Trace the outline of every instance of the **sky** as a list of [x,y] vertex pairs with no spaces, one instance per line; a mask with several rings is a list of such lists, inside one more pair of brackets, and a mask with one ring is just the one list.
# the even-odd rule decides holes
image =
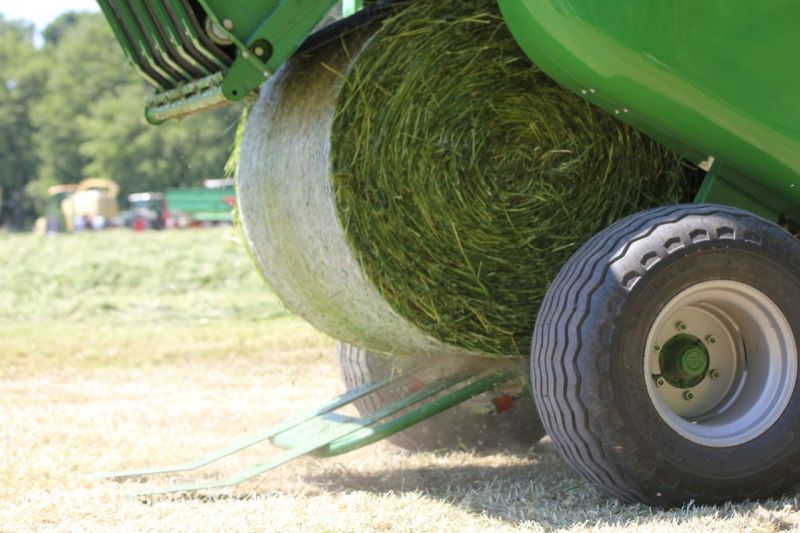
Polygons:
[[48,24],[60,14],[67,11],[82,11],[86,10],[95,11],[99,10],[95,0],[0,0],[0,13],[7,19],[23,19],[34,23],[39,31],[43,30]]

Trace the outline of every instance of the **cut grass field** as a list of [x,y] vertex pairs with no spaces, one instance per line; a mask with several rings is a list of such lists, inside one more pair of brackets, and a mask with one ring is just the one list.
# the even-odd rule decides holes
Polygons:
[[[61,236],[50,239],[0,234],[0,347],[0,531],[54,530],[59,531],[413,531],[630,530],[776,531],[800,528],[800,503],[796,495],[780,500],[714,507],[693,506],[667,511],[623,504],[600,494],[562,463],[546,438],[522,454],[481,456],[465,451],[442,454],[406,454],[384,442],[336,459],[303,459],[234,489],[186,496],[130,500],[124,491],[156,484],[158,480],[122,483],[95,480],[93,473],[186,460],[265,427],[341,392],[333,342],[289,314],[263,284],[231,229],[201,231],[140,234],[121,232]],[[266,444],[196,474],[166,478],[164,482],[217,477],[259,462],[274,451]]]

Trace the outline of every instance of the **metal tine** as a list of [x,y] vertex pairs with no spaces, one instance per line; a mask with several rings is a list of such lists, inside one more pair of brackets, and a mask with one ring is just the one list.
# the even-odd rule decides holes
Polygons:
[[143,0],[144,6],[152,19],[164,42],[168,47],[168,51],[175,61],[181,64],[191,75],[191,79],[196,79],[207,76],[212,74],[213,72],[205,68],[203,64],[194,59],[184,48],[178,35],[179,31],[174,25],[167,12],[165,7],[161,1],[147,0]]
[[154,72],[150,71],[140,59],[140,55],[134,42],[129,37],[123,28],[121,18],[119,18],[115,9],[111,4],[109,0],[97,0],[100,7],[107,19],[115,35],[122,45],[122,49],[129,61],[140,74],[151,84],[155,87],[162,90],[169,87],[169,83]]
[[352,434],[415,403],[435,395],[457,384],[477,376],[476,371],[447,378],[442,378],[423,388],[399,400],[387,405],[371,414],[359,420],[357,424],[343,424],[339,426],[331,426],[329,430],[322,433],[301,446],[287,450],[279,454],[271,460],[248,469],[221,481],[178,485],[161,489],[137,491],[127,494],[131,497],[136,497],[152,495],[160,495],[230,487],[251,479],[301,456],[320,448],[335,440]]
[[[151,49],[150,44],[140,28],[126,0],[114,0],[113,4],[116,8],[118,13],[122,31],[127,35],[132,46],[132,50],[137,57],[137,63],[144,69],[157,79],[165,81],[159,85],[169,88],[177,86],[181,84],[181,79],[174,77],[172,73],[168,72],[158,60],[156,53]],[[109,2],[112,0],[100,0]]]
[[385,379],[374,383],[362,385],[335,398],[322,406],[307,412],[295,418],[273,427],[261,433],[250,436],[238,442],[189,462],[167,466],[129,470],[98,474],[97,479],[119,479],[151,475],[185,472],[195,470],[220,460],[240,451],[265,441],[278,434],[293,428],[316,417],[330,412],[370,394],[375,391],[398,380],[414,376],[420,369],[412,369],[411,371],[400,374],[394,374]]
[[188,71],[170,55],[170,47],[164,40],[163,36],[141,0],[127,0],[128,6],[143,32],[143,34],[152,52],[154,58],[163,69],[170,73],[173,78],[179,80],[179,83],[184,83],[192,81],[195,77],[190,71]]

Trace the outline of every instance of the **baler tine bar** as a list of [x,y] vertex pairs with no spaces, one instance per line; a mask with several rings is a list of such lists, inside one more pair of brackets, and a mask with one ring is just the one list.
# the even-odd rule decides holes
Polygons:
[[161,467],[139,469],[98,474],[97,479],[116,479],[152,475],[185,472],[195,470],[222,459],[267,440],[279,434],[321,415],[328,413],[355,401],[385,386],[405,377],[413,376],[416,370],[407,373],[393,375],[386,379],[373,383],[363,385],[333,399],[324,405],[271,428],[261,433],[253,435],[231,445],[194,460],[185,463]]
[[[301,456],[312,452],[336,440],[356,433],[368,426],[407,407],[475,377],[479,374],[469,373],[440,379],[418,391],[389,404],[358,421],[358,425],[344,424],[340,426],[331,426],[330,430],[310,439],[303,445],[287,450],[269,461],[255,466],[226,479],[215,482],[178,485],[161,489],[138,491],[128,494],[132,497],[190,492],[212,489],[230,487],[251,479]],[[465,396],[463,401],[473,396],[509,379],[509,375],[493,373],[486,373],[483,378],[450,394],[456,394],[468,389],[471,394]]]

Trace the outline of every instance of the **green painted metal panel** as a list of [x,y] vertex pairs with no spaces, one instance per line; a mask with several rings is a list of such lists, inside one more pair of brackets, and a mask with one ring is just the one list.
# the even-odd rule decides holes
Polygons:
[[714,174],[776,212],[792,215],[800,211],[800,108],[794,96],[800,92],[800,71],[796,67],[795,51],[800,50],[800,3],[793,0],[763,0],[759,2],[732,2],[728,0],[619,0],[612,3],[593,0],[498,0],[505,19],[522,48],[537,65],[564,86],[676,150],[693,163],[709,163]]

